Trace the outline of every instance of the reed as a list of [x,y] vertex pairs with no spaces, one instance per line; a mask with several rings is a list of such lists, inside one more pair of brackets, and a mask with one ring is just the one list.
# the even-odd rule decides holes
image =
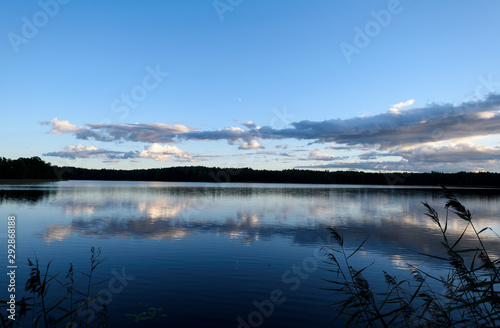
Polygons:
[[[40,266],[39,259],[35,254],[35,261],[27,260],[31,271],[25,285],[25,291],[30,295],[16,302],[17,307],[16,320],[10,320],[4,314],[5,310],[0,311],[1,326],[6,328],[17,327],[73,327],[110,327],[110,321],[107,315],[107,309],[105,305],[94,321],[88,323],[87,316],[89,303],[101,295],[91,296],[91,287],[101,283],[94,283],[92,280],[95,270],[105,260],[101,258],[101,249],[91,248],[90,266],[88,272],[77,272],[87,279],[75,281],[74,268],[72,262],[63,280],[59,279],[60,273],[50,274],[50,267],[51,261],[47,264],[43,272]],[[0,308],[7,308],[7,301],[1,300]],[[79,286],[81,281],[86,282],[83,292]],[[54,291],[49,295],[49,289]],[[25,325],[28,319],[29,324]]]
[[[423,253],[418,253],[427,258],[446,262],[449,267],[449,271],[446,277],[440,277],[424,271],[413,265],[408,264],[410,275],[408,279],[398,281],[395,276],[383,271],[387,290],[374,293],[374,286],[362,275],[370,265],[357,270],[351,265],[352,259],[364,246],[366,239],[352,252],[347,251],[342,234],[335,228],[328,229],[337,245],[327,247],[330,267],[327,271],[333,273],[335,278],[326,280],[334,286],[325,289],[333,292],[341,299],[332,305],[337,312],[334,322],[343,317],[347,326],[380,327],[500,327],[500,294],[497,287],[500,282],[499,258],[494,258],[485,245],[482,234],[492,228],[486,227],[479,230],[476,226],[470,211],[464,207],[453,193],[443,187],[446,215],[444,219],[440,218],[437,211],[425,202],[421,203],[427,210],[426,215],[434,222],[441,233],[445,256]],[[455,219],[466,221],[465,227],[454,241],[447,230],[451,213]],[[462,246],[463,237],[470,233],[474,238],[474,246]],[[440,292],[436,291],[436,282]],[[377,290],[383,290],[378,286]]]

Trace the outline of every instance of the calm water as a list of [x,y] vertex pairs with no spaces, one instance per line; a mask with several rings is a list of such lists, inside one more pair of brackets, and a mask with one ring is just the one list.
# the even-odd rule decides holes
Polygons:
[[[100,247],[105,260],[95,272],[95,282],[108,279],[103,284],[93,287],[92,292],[107,291],[92,304],[97,308],[104,301],[108,302],[109,313],[116,327],[138,326],[199,327],[300,327],[329,327],[336,312],[328,305],[335,301],[335,296],[322,289],[330,287],[323,279],[333,279],[332,274],[324,270],[332,267],[323,262],[324,252],[321,248],[328,240],[328,227],[336,227],[343,233],[348,248],[355,249],[366,236],[370,238],[353,263],[360,267],[374,262],[368,272],[370,281],[384,289],[382,269],[402,278],[409,278],[406,263],[410,262],[426,270],[446,270],[443,264],[424,260],[414,252],[440,251],[439,236],[432,222],[426,216],[421,201],[426,201],[444,213],[440,189],[391,188],[380,186],[178,183],[69,181],[34,185],[0,185],[0,209],[3,237],[7,228],[7,217],[14,214],[17,219],[17,285],[23,287],[28,275],[27,258],[38,257],[43,267],[52,259],[50,271],[63,279],[71,261],[77,271],[88,272],[91,246]],[[492,190],[456,190],[457,196],[475,215],[477,227],[490,227],[499,233],[500,192]],[[492,233],[484,235],[493,251],[499,253],[498,239]],[[1,299],[7,299],[7,277],[4,273],[0,277]],[[462,222],[454,219],[450,225],[451,233],[458,235]],[[7,265],[7,239],[2,237],[4,260],[4,271]],[[152,319],[140,318],[151,307],[156,308]],[[125,313],[133,313],[143,321],[136,322]],[[85,285],[85,278],[77,272],[81,285]],[[23,295],[23,288],[17,289],[18,299]],[[54,285],[54,294],[61,291]]]

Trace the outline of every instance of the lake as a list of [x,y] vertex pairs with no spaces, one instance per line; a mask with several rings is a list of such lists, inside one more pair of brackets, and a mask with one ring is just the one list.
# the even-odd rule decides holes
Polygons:
[[[336,314],[330,304],[336,301],[336,296],[323,288],[333,287],[323,279],[335,279],[322,247],[331,242],[328,227],[335,227],[343,234],[347,249],[353,251],[368,236],[367,242],[353,259],[353,264],[360,267],[372,264],[365,275],[376,288],[385,288],[382,269],[402,279],[410,278],[407,262],[432,272],[447,272],[445,264],[424,258],[416,252],[441,252],[440,235],[434,223],[425,215],[426,211],[421,202],[426,201],[445,216],[443,194],[439,188],[344,185],[269,184],[234,183],[230,184],[199,183],[79,181],[65,181],[55,183],[0,185],[0,211],[2,218],[4,268],[7,272],[7,217],[16,216],[16,299],[25,295],[24,286],[29,274],[28,258],[34,261],[36,255],[44,272],[48,262],[52,260],[49,271],[64,282],[71,261],[80,289],[86,289],[86,278],[81,272],[89,272],[91,247],[100,248],[104,260],[93,273],[93,282],[104,282],[91,288],[92,295],[102,293],[79,318],[93,320],[94,312],[106,302],[111,320],[117,327],[329,327]],[[500,191],[496,190],[467,189],[453,191],[473,213],[477,228],[490,227],[499,234]],[[484,237],[493,254],[498,255],[500,248],[498,237],[486,230]],[[457,238],[464,223],[454,217],[449,224],[450,234]],[[7,299],[8,275],[2,274],[0,279],[2,301]],[[64,295],[64,289],[53,282],[50,293]]]

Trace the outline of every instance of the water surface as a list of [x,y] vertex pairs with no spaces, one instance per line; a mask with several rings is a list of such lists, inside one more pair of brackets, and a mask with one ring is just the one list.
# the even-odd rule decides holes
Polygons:
[[[243,184],[82,181],[67,182],[0,186],[0,211],[7,229],[7,216],[15,215],[17,219],[17,234],[18,284],[23,286],[28,274],[27,258],[34,259],[35,253],[43,267],[51,259],[51,273],[61,272],[61,280],[71,261],[77,271],[88,271],[91,247],[101,248],[105,260],[96,271],[95,281],[108,280],[100,286],[93,286],[93,292],[107,291],[96,303],[107,301],[111,320],[118,326],[221,327],[239,327],[244,320],[249,326],[274,327],[328,327],[336,314],[329,305],[337,299],[323,288],[332,287],[322,279],[332,279],[322,247],[330,243],[327,227],[335,227],[344,234],[347,249],[353,250],[368,236],[368,240],[352,263],[360,266],[374,263],[367,272],[373,284],[384,287],[382,269],[408,279],[407,262],[413,263],[426,270],[447,271],[444,264],[423,259],[415,252],[440,252],[440,236],[434,224],[426,216],[422,200],[437,208],[444,217],[442,193],[438,188],[343,185]],[[455,191],[460,200],[472,211],[478,227],[489,227],[500,233],[498,218],[500,193],[494,190],[469,189]],[[152,319],[135,322],[126,313],[140,314],[150,307],[159,309]],[[486,231],[484,236],[495,255],[499,249],[498,237]],[[458,236],[465,223],[454,219],[449,224],[451,236]],[[7,286],[6,276],[1,274],[0,285]],[[2,241],[6,253],[6,238]]]

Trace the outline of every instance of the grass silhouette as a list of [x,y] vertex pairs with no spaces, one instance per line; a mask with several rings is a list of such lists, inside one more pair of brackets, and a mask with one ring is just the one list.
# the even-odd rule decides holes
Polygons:
[[[446,256],[439,256],[434,254],[418,253],[426,257],[445,262],[451,269],[446,277],[430,274],[409,263],[410,278],[400,281],[383,270],[387,291],[374,293],[372,286],[362,273],[371,265],[356,269],[351,265],[352,259],[364,245],[367,239],[362,242],[357,249],[349,253],[344,245],[343,235],[335,228],[328,229],[337,245],[327,247],[329,263],[333,268],[328,270],[336,275],[336,279],[324,279],[335,286],[326,289],[335,293],[341,300],[332,305],[338,313],[334,321],[342,317],[346,322],[346,326],[381,327],[500,327],[500,295],[497,287],[500,282],[499,265],[500,259],[494,258],[485,245],[481,234],[492,228],[486,227],[478,230],[469,210],[464,207],[453,193],[443,186],[446,214],[444,220],[440,218],[437,211],[427,203],[422,202],[427,211],[426,215],[436,224],[442,236],[442,243]],[[454,214],[456,220],[464,220],[466,224],[459,237],[452,241],[448,231],[450,213]],[[463,237],[470,232],[474,237],[474,246],[462,247]],[[440,292],[436,292],[436,283],[440,287]],[[465,261],[466,255],[470,260]]]
[[[63,281],[59,278],[60,274],[50,274],[51,261],[46,265],[44,273],[35,254],[35,261],[27,260],[31,271],[25,285],[25,290],[30,295],[16,302],[16,320],[11,320],[4,315],[5,310],[0,311],[1,326],[7,328],[19,326],[21,319],[29,320],[32,327],[107,327],[111,325],[107,313],[107,308],[105,304],[92,322],[87,321],[88,305],[102,294],[91,297],[91,287],[103,282],[94,283],[92,279],[95,269],[105,260],[101,258],[101,249],[91,248],[90,266],[88,272],[79,272],[86,280],[86,285],[82,292],[78,286],[81,279],[75,282],[72,262]],[[58,287],[65,294],[60,298],[51,297],[48,292]],[[3,299],[0,303],[0,308],[6,308],[10,305]]]

